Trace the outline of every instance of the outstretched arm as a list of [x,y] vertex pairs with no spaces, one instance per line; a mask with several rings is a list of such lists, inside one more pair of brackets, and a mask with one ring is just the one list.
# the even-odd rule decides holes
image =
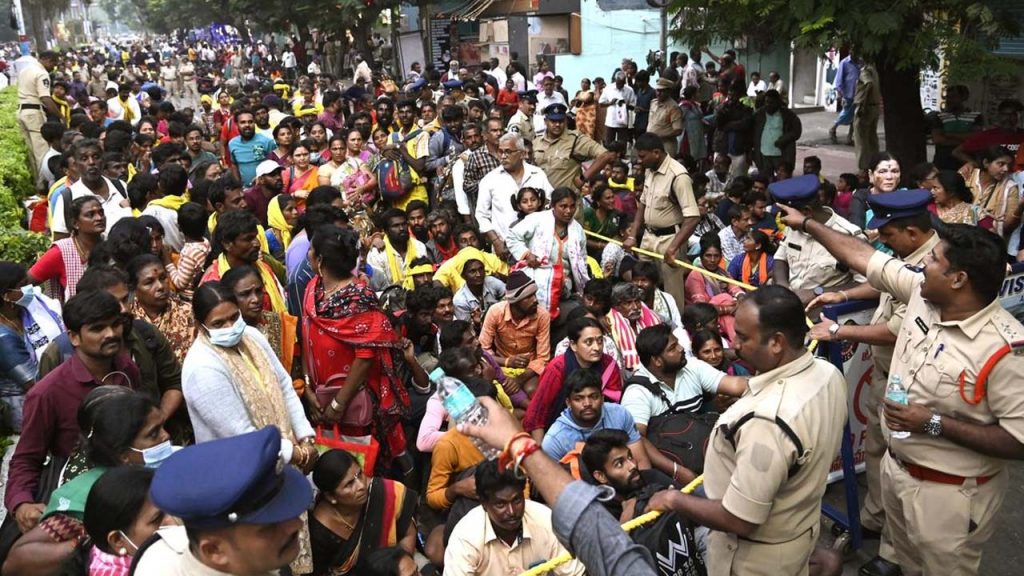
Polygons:
[[811,236],[825,247],[838,261],[857,273],[866,274],[869,261],[876,250],[870,245],[862,240],[852,236],[835,231],[792,208],[781,204],[776,205],[785,213],[781,221],[788,226],[803,231]]

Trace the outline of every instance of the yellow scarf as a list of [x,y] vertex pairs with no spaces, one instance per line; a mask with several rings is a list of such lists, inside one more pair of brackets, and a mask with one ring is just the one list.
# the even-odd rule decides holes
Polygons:
[[128,103],[128,100],[121,100],[119,97],[118,100],[123,110],[124,114],[124,121],[131,123],[134,118],[134,113],[133,115],[132,109]]
[[417,256],[415,248],[415,243],[410,239],[407,245],[403,268],[399,267],[397,259],[397,252],[392,246],[386,234],[384,237],[385,251],[387,257],[389,270],[393,284],[402,284],[405,277],[402,270],[411,270],[411,263]]
[[[266,292],[270,298],[272,310],[281,313],[287,313],[287,308],[283,296],[279,282],[271,269],[265,262],[257,261],[253,266],[258,270]],[[221,277],[231,268],[226,257],[223,253],[218,258],[218,272]]]
[[269,226],[281,233],[281,239],[285,249],[290,245],[290,241],[292,236],[291,232],[292,226],[288,224],[283,214],[281,206],[281,202],[284,197],[283,195],[277,195],[270,200],[267,213]]
[[[262,225],[258,225],[258,238],[261,248],[261,252],[270,254],[268,242],[266,238],[265,230]],[[217,226],[218,221],[216,211],[208,217],[208,230],[212,238],[212,236]]]
[[150,201],[148,205],[153,205],[163,207],[171,210],[178,211],[185,203],[189,202],[189,193],[187,192],[183,195],[166,195],[158,199]]
[[70,122],[70,113],[71,107],[70,103],[65,100],[52,95],[51,97],[58,107],[63,125],[67,128]]

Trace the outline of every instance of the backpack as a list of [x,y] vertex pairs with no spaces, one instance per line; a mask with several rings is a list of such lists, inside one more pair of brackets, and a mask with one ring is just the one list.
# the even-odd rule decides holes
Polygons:
[[[409,166],[403,159],[393,160],[383,157],[374,169],[381,197],[386,201],[392,202],[398,200],[404,196],[413,188],[416,183]],[[397,134],[392,134],[392,142],[403,147],[408,139],[399,139]],[[417,135],[420,131],[415,131],[410,137]]]
[[703,473],[704,465],[704,458],[709,442],[711,433],[718,418],[718,414],[703,414],[686,411],[678,404],[673,405],[658,384],[642,376],[635,375],[626,382],[626,388],[631,385],[641,385],[671,407],[668,410],[650,419],[647,426],[647,440],[667,458],[697,474]]
[[[642,546],[651,552],[658,573],[663,576],[707,576],[707,571],[694,534],[695,523],[673,512],[663,512],[658,518],[631,531],[630,536],[635,543]],[[646,510],[650,497],[665,486],[648,485],[637,496],[635,516],[643,514]]]

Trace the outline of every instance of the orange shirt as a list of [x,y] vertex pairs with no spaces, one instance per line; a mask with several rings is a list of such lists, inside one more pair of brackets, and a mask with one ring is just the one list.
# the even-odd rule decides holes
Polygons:
[[512,317],[509,302],[504,301],[490,307],[484,319],[480,336],[480,342],[483,349],[497,356],[507,357],[519,354],[528,354],[531,358],[528,368],[539,375],[542,373],[550,356],[550,314],[538,306],[537,314],[517,322]]

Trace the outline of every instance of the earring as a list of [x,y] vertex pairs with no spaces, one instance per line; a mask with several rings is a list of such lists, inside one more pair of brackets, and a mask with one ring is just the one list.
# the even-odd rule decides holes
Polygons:
[[328,499],[328,502],[332,505],[336,505],[337,503],[337,501],[333,499]]
[[127,553],[127,549],[124,547],[122,547],[118,549],[118,555],[121,556],[125,556]]

